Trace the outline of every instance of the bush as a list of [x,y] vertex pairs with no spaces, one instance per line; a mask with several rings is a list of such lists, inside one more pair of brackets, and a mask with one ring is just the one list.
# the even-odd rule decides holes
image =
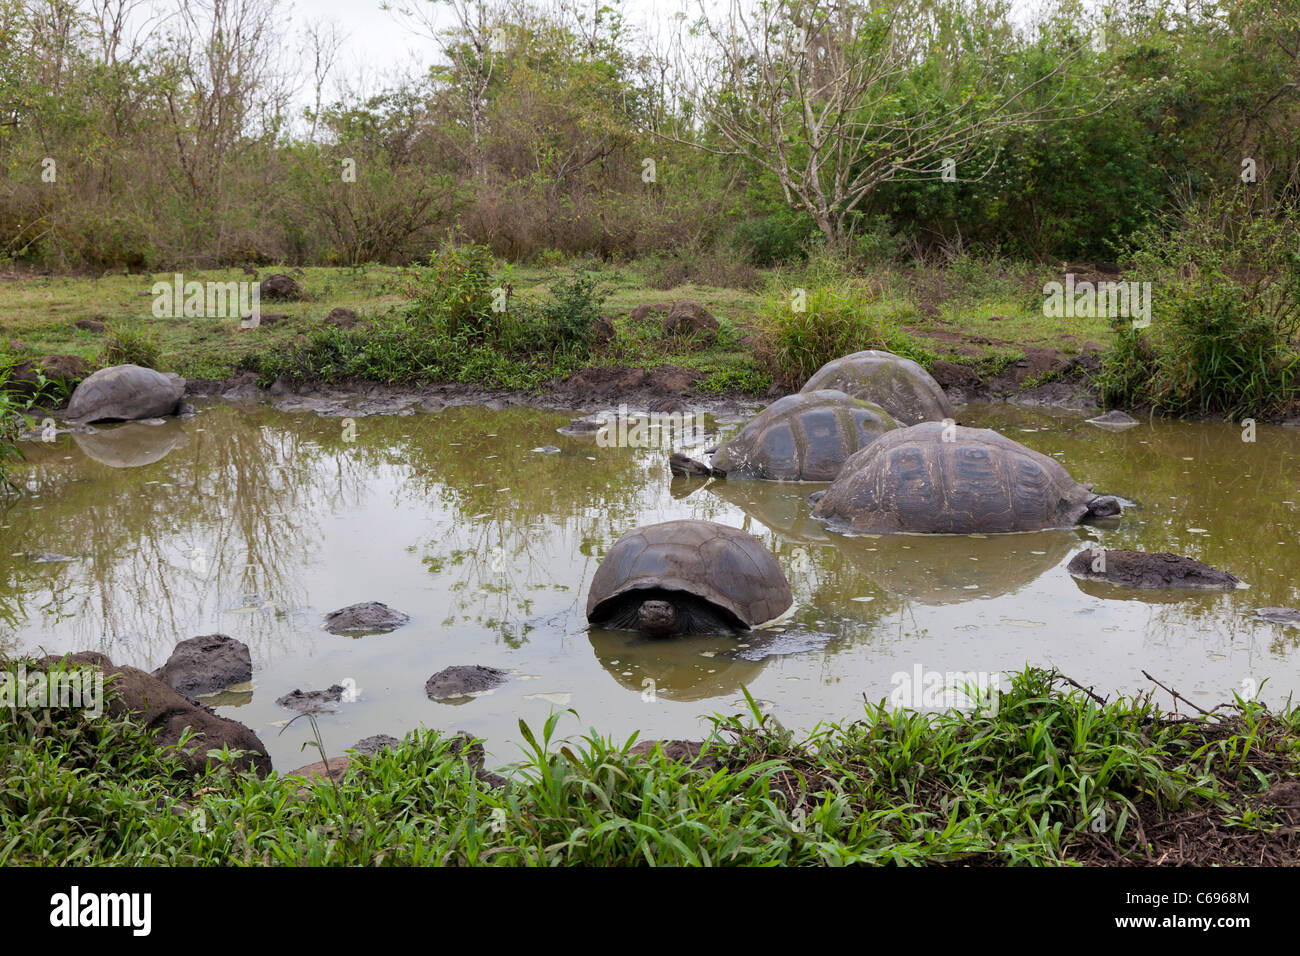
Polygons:
[[804,258],[806,254],[806,244],[813,235],[814,229],[810,218],[784,212],[758,219],[749,220],[738,225],[732,236],[732,243],[750,264],[761,267],[767,267]]
[[312,334],[304,345],[248,359],[244,367],[255,370],[264,384],[282,375],[294,382],[357,379],[394,383],[454,381],[510,388],[530,388],[569,371],[587,355],[593,326],[607,293],[599,289],[596,275],[580,274],[555,282],[550,301],[525,301],[499,312],[492,308],[498,281],[490,275],[490,255],[484,247],[446,248],[434,256],[429,265],[410,270],[402,281],[416,298],[407,311],[376,318],[365,331],[326,327]]
[[476,338],[488,332],[492,320],[493,276],[494,258],[486,246],[447,244],[431,255],[428,265],[413,267],[403,277],[404,290],[415,299],[408,316],[414,324],[433,327],[453,338],[463,334]]
[[1179,414],[1265,415],[1278,411],[1297,397],[1296,376],[1297,357],[1271,321],[1250,308],[1243,289],[1226,282],[1200,282],[1175,292],[1164,310],[1168,323],[1149,340],[1140,329],[1120,329],[1117,342],[1106,358],[1100,383],[1105,401],[1110,403],[1151,406]]
[[1259,210],[1242,192],[1220,193],[1201,203],[1186,206],[1178,220],[1143,229],[1130,248],[1134,274],[1154,284],[1153,323],[1146,332],[1123,325],[1104,363],[1100,384],[1105,401],[1118,404],[1147,405],[1177,414],[1272,415],[1298,398],[1296,336],[1300,329],[1300,253],[1293,247],[1299,217],[1295,209]]
[[600,318],[600,310],[609,294],[607,290],[598,288],[599,277],[592,273],[579,273],[568,278],[561,279],[550,286],[553,300],[525,305],[525,315],[529,316],[527,337],[533,340],[527,344],[535,348],[550,350],[586,349],[590,342],[594,323]]
[[757,356],[766,364],[774,381],[785,387],[798,388],[825,363],[847,354],[866,349],[882,349],[928,365],[935,357],[900,330],[879,306],[873,308],[861,285],[848,280],[806,290],[802,311],[794,310],[793,295],[798,289],[787,289],[766,299],[760,313],[760,332]]
[[120,323],[109,326],[100,354],[100,363],[105,366],[131,364],[149,368],[157,368],[160,362],[160,349],[153,335],[140,325],[128,323]]

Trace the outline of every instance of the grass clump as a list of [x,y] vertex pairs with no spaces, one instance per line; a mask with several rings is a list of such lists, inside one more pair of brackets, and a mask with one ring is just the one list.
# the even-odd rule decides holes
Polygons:
[[1239,700],[1231,712],[1193,720],[1163,713],[1147,696],[1107,703],[1051,672],[1030,669],[1015,676],[992,710],[923,714],[870,705],[857,723],[819,727],[803,738],[782,729],[751,702],[748,717],[715,717],[716,732],[697,759],[671,759],[658,749],[642,760],[628,752],[635,737],[621,743],[590,733],[579,741],[556,739],[561,714],[553,714],[538,733],[520,721],[523,756],[504,783],[480,774],[457,739],[419,731],[391,750],[353,761],[338,784],[272,775],[264,781],[222,763],[198,778],[178,777],[178,765],[130,723],[73,711],[30,712],[0,709],[0,864],[28,863],[402,865],[741,865],[1150,863],[1160,854],[1174,854],[1173,862],[1296,862],[1300,844],[1283,807],[1271,807],[1264,792],[1296,772],[1300,708],[1275,715],[1259,704]]
[[874,286],[852,279],[840,280],[807,288],[782,286],[765,300],[759,316],[759,332],[756,352],[767,368],[773,380],[785,387],[798,388],[826,362],[866,348],[885,350],[928,365],[936,357],[897,326],[897,313],[878,297],[871,296]]
[[106,331],[100,354],[100,362],[104,367],[125,364],[131,364],[147,368],[155,369],[159,367],[161,360],[161,351],[156,339],[148,330],[138,323],[122,322],[111,325]]
[[1178,415],[1268,416],[1280,413],[1300,398],[1300,357],[1297,353],[1297,336],[1300,332],[1300,251],[1295,242],[1300,209],[1258,209],[1241,193],[1228,193],[1185,208],[1176,224],[1150,227],[1134,241],[1133,273],[1153,283],[1152,326],[1139,330],[1126,321],[1116,325],[1116,338],[1104,361],[1099,383],[1107,403],[1150,407]]

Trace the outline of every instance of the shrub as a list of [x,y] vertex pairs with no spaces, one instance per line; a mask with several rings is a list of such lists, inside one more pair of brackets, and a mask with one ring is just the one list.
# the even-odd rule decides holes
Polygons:
[[488,247],[477,245],[457,245],[448,243],[431,255],[428,265],[413,267],[404,276],[403,283],[406,293],[415,299],[408,316],[414,324],[432,326],[454,338],[462,333],[479,337],[488,332],[492,314],[493,276],[494,259]]
[[440,251],[428,265],[409,271],[403,280],[416,299],[407,310],[375,319],[365,331],[326,327],[313,333],[305,344],[247,360],[245,366],[257,372],[262,383],[283,375],[292,381],[332,381],[356,379],[394,383],[446,381],[468,382],[510,388],[529,388],[571,370],[575,362],[586,356],[594,324],[607,293],[597,288],[598,277],[583,273],[555,282],[549,301],[524,301],[498,313],[491,306],[496,283],[487,267],[491,260],[482,246]]
[[105,366],[125,364],[133,364],[148,368],[157,368],[160,361],[160,349],[153,335],[141,325],[129,323],[118,323],[108,327],[100,355],[100,362]]
[[815,230],[809,217],[785,212],[757,219],[750,220],[737,225],[732,237],[733,244],[749,264],[761,267],[767,267],[804,258],[806,254],[805,246]]
[[786,387],[799,387],[818,369],[828,361],[863,349],[883,349],[928,365],[935,356],[920,346],[894,324],[891,318],[879,305],[873,306],[859,284],[843,279],[837,283],[816,287],[806,291],[803,311],[793,309],[793,289],[784,289],[765,300],[759,316],[760,331],[756,353],[768,368],[774,381]]
[[527,304],[524,311],[528,319],[526,336],[533,341],[520,344],[550,350],[585,349],[590,343],[593,325],[600,317],[600,310],[609,293],[598,287],[599,277],[592,273],[579,273],[567,278],[563,278],[551,285],[552,300]]
[[1106,402],[1150,406],[1178,414],[1270,415],[1298,398],[1296,336],[1300,329],[1300,253],[1294,247],[1297,218],[1296,209],[1260,210],[1241,192],[1217,194],[1202,202],[1185,206],[1179,218],[1141,231],[1129,251],[1134,273],[1154,284],[1153,323],[1146,331],[1120,326],[1113,347],[1105,359],[1099,383]]
[[1120,329],[1115,346],[1106,357],[1100,382],[1106,402],[1149,405],[1179,414],[1225,413],[1231,416],[1274,413],[1296,398],[1296,358],[1287,339],[1279,334],[1271,320],[1250,308],[1246,291],[1228,282],[1203,281],[1175,291],[1162,311],[1168,317],[1160,330],[1149,340],[1142,330]]

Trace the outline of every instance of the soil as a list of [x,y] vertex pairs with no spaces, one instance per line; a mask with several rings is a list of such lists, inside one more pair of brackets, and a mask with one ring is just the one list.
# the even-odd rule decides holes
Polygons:
[[[673,364],[644,368],[599,366],[580,370],[564,381],[555,381],[534,392],[459,384],[441,384],[419,387],[382,385],[361,381],[340,383],[330,386],[295,386],[280,379],[267,388],[259,388],[253,372],[222,380],[190,379],[186,393],[188,397],[236,401],[266,401],[283,411],[309,411],[327,417],[360,417],[379,414],[401,415],[465,405],[498,409],[515,406],[568,411],[594,411],[619,405],[667,412],[693,410],[721,415],[734,414],[789,393],[776,386],[761,395],[737,391],[717,392],[700,388],[706,373]],[[970,401],[1003,400],[1023,404],[1083,408],[1098,408],[1097,396],[1088,379],[1100,364],[1098,351],[1069,355],[1049,349],[1025,349],[1026,359],[986,376],[972,366],[940,361],[930,370],[955,405]]]

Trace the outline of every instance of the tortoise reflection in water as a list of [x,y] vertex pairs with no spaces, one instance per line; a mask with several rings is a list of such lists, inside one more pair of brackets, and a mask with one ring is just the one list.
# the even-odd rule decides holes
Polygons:
[[729,632],[748,629],[776,617],[788,609],[793,601],[789,585],[774,557],[754,537],[738,529],[706,521],[677,520],[636,529],[616,541],[594,575],[586,607],[590,623],[608,628],[637,630],[651,636]]

